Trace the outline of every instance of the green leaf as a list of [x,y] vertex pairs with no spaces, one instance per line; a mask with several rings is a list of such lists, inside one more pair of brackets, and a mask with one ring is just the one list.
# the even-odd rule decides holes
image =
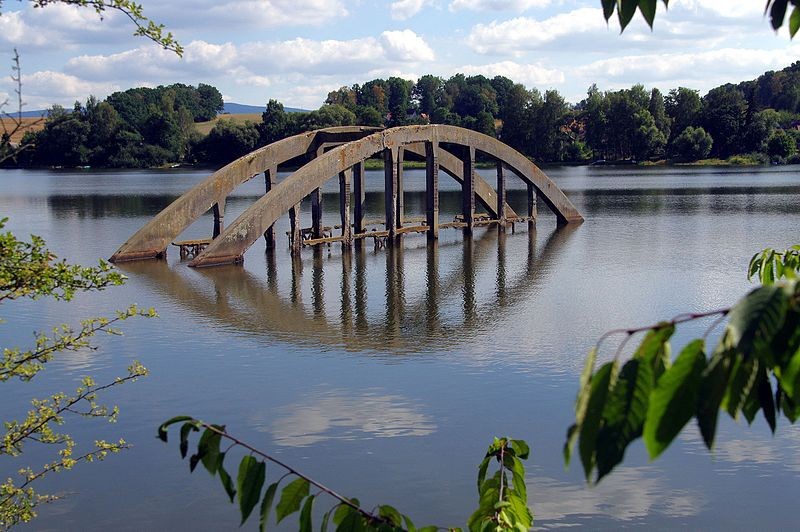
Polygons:
[[746,358],[738,353],[733,362],[732,370],[728,379],[728,386],[722,400],[721,407],[725,409],[732,418],[737,419],[739,411],[741,410],[755,383],[758,370],[758,360],[753,358]]
[[225,453],[219,453],[218,457],[218,461],[216,470],[219,475],[221,482],[224,488],[230,499],[230,502],[233,503],[236,492],[232,480],[230,476],[224,468],[223,464],[225,455]]
[[780,376],[780,384],[785,393],[795,401],[800,398],[798,395],[800,395],[800,349],[798,349],[791,357],[785,367],[781,369]]
[[240,462],[237,480],[237,485],[239,496],[239,500],[240,512],[242,517],[241,524],[245,522],[260,498],[261,490],[265,480],[265,463],[248,454]]
[[620,364],[615,360],[602,366],[591,379],[591,393],[588,402],[584,421],[580,428],[579,451],[586,478],[588,481],[596,464],[596,456],[597,434],[600,428],[602,417],[612,380],[612,375],[615,379]]
[[698,339],[685,346],[672,366],[661,376],[650,396],[646,419],[644,424],[643,438],[651,460],[657,458],[670,444],[695,413],[699,388],[706,363],[703,340]]
[[781,286],[777,285],[761,286],[752,291],[736,304],[729,314],[729,321],[724,339],[729,343],[725,345],[732,347],[746,357],[757,357],[761,351],[768,349],[769,344],[774,336],[780,329],[785,319],[788,308],[788,292]]
[[617,0],[602,0],[603,13],[607,22],[613,14],[614,10],[616,6]]
[[190,416],[176,416],[166,421],[159,426],[158,431],[158,438],[164,442],[168,442],[167,429],[171,425],[179,422],[186,421],[195,420]]
[[313,529],[312,524],[312,510],[314,498],[314,495],[311,495],[306,498],[300,513],[300,517],[299,522],[300,526],[299,528],[300,532],[312,532]]
[[527,443],[523,440],[518,440],[510,439],[509,443],[517,456],[521,459],[527,459],[530,453],[530,449]]
[[491,456],[486,456],[482,461],[479,466],[479,470],[478,475],[477,482],[479,493],[482,485],[485,479],[486,473],[489,465],[492,458]]
[[639,0],[619,0],[618,7],[618,16],[621,27],[621,30],[624,30],[631,20],[635,13],[639,2]]
[[309,482],[303,478],[297,478],[286,486],[282,490],[280,499],[276,507],[276,517],[278,523],[288,515],[298,510],[301,502],[309,493]]
[[[333,519],[334,524],[340,525],[347,516],[352,512],[357,511],[349,505],[342,503],[340,503],[336,508],[334,512]],[[357,500],[350,500],[357,506],[358,506]]]
[[657,4],[657,0],[639,0],[639,9],[642,14],[650,27],[652,28],[655,17]]
[[758,387],[758,399],[765,418],[773,434],[775,433],[776,425],[776,406],[769,377],[763,367],[759,370],[764,374],[759,380]]
[[[260,532],[264,532],[266,529],[269,515],[277,488],[279,483],[279,481],[269,485],[266,491],[261,504],[260,511],[259,528]],[[327,525],[327,519],[322,523]]]
[[394,507],[387,505],[383,505],[378,507],[378,516],[393,524],[396,527],[400,528],[402,525],[402,516]]
[[727,388],[731,362],[731,353],[721,350],[716,352],[704,370],[699,390],[696,416],[699,427],[705,443],[709,450],[713,448],[719,409]]
[[[221,440],[221,436],[217,431],[210,429],[206,429],[203,433],[198,443],[198,453],[204,466],[208,471],[212,475],[216,474],[216,467],[218,462],[219,448]],[[224,427],[213,425],[211,426],[218,430],[224,430]]]
[[320,532],[327,532],[328,525],[330,517],[331,512],[324,512],[320,528]]
[[627,445],[637,438],[641,436],[648,407],[650,394],[654,386],[654,374],[652,366],[643,360],[633,359],[625,363],[616,382],[609,394],[602,415],[604,425],[600,429],[597,436],[596,462],[597,466],[597,481],[600,480],[622,461]]
[[409,532],[417,532],[417,530],[414,524],[408,515],[403,515],[403,521],[405,524],[406,530]]
[[641,343],[633,355],[634,359],[643,361],[653,368],[655,380],[659,378],[665,369],[669,367],[671,355],[670,348],[668,341],[675,332],[675,325],[663,322],[658,324],[658,328],[648,331]]
[[359,512],[353,511],[348,513],[341,523],[337,526],[337,531],[346,532],[361,532],[366,530],[362,516]]
[[188,436],[191,431],[199,431],[198,427],[194,424],[190,422],[186,422],[181,428],[180,433],[180,445],[179,447],[182,458],[185,458],[188,451]]
[[567,437],[563,450],[565,466],[569,465],[573,448],[577,439],[585,417],[592,388],[591,379],[596,359],[597,352],[597,348],[593,347],[588,354],[580,377],[579,386],[579,391],[576,399],[575,412],[576,423],[571,426],[568,430]]
[[783,22],[787,8],[788,0],[773,0],[772,6],[770,12],[770,16],[771,24],[774,30],[778,30],[781,26]]

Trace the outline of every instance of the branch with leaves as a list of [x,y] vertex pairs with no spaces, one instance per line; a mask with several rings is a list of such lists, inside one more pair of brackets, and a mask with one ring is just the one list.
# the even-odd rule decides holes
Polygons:
[[[72,469],[78,463],[99,460],[130,446],[122,439],[116,442],[96,440],[93,448],[75,458],[76,440],[59,428],[71,417],[95,418],[115,422],[119,409],[99,403],[98,396],[109,389],[137,379],[147,374],[147,369],[135,361],[124,375],[104,385],[86,376],[74,394],[56,393],[44,399],[32,399],[31,408],[22,420],[4,420],[4,432],[0,433],[0,459],[18,459],[28,444],[39,444],[58,447],[57,458],[36,470],[30,467],[19,468],[20,482],[8,477],[0,486],[0,530],[35,518],[37,505],[57,500],[58,496],[38,493],[32,484],[51,473]],[[32,235],[30,241],[19,240],[10,231],[0,232],[0,304],[20,299],[35,299],[48,296],[58,300],[70,301],[77,292],[98,291],[124,283],[124,277],[102,261],[95,268],[72,265],[56,257],[39,237]],[[54,328],[51,336],[39,333],[35,335],[35,346],[27,350],[16,347],[4,348],[0,362],[0,383],[16,378],[22,381],[31,381],[47,364],[59,352],[97,349],[90,340],[99,333],[120,335],[115,324],[135,316],[156,317],[155,311],[133,305],[110,318],[94,318],[82,321],[79,329],[64,324]],[[1,219],[0,230],[4,227],[7,219]]]
[[[638,10],[652,29],[657,11],[658,0],[601,0],[604,15],[607,22],[616,11],[622,31],[626,28]],[[800,0],[766,0],[765,11],[765,16],[769,16],[772,28],[776,30],[784,24],[789,5],[793,6],[789,18],[789,28],[790,36],[794,37],[800,27]],[[662,0],[664,6],[668,8],[669,0]]]
[[[267,527],[277,491],[283,481],[294,478],[282,487],[278,502],[274,505],[276,524],[288,516],[299,512],[299,531],[313,531],[312,515],[314,502],[322,493],[335,500],[334,506],[323,515],[319,530],[326,531],[331,521],[337,530],[401,530],[431,532],[443,528],[435,526],[416,528],[410,517],[387,505],[380,505],[370,510],[361,506],[358,499],[345,497],[280,460],[227,433],[225,426],[208,424],[189,416],[178,416],[164,422],[158,429],[158,438],[167,443],[169,426],[181,423],[179,448],[182,459],[188,455],[190,434],[201,431],[196,453],[190,456],[189,463],[192,473],[200,462],[212,476],[218,476],[232,504],[238,500],[242,525],[246,522],[260,500],[259,527],[263,532]],[[470,531],[501,530],[527,530],[532,526],[533,516],[528,508],[523,461],[529,457],[529,447],[523,440],[494,439],[480,466],[478,475],[479,507],[469,519],[468,526]],[[225,458],[235,447],[247,453],[240,459],[235,482],[224,466]],[[276,465],[284,472],[262,492],[266,479],[266,462]],[[486,478],[489,466],[494,460],[499,468],[491,478]],[[220,450],[223,442],[229,444],[225,451]]]
[[[62,4],[71,5],[93,9],[102,18],[107,11],[117,11],[129,18],[136,28],[134,35],[148,38],[165,49],[170,50],[181,56],[184,48],[174,39],[173,33],[165,31],[164,24],[158,24],[145,16],[141,4],[128,0],[29,0],[34,8],[42,8],[54,4]],[[4,3],[0,0],[0,10]]]
[[[694,417],[708,450],[713,448],[720,410],[737,420],[741,414],[750,425],[760,410],[774,434],[777,416],[782,413],[792,424],[800,417],[800,284],[796,277],[800,264],[795,260],[797,247],[782,253],[766,250],[752,257],[748,276],[756,276],[770,283],[753,290],[732,307],[705,313],[680,316],[670,321],[642,328],[613,331],[603,336],[587,357],[575,406],[575,423],[569,428],[564,449],[565,462],[569,464],[576,443],[587,480],[599,481],[622,462],[627,445],[642,437],[651,459],[657,458]],[[679,323],[717,316],[706,334],[726,316],[728,321],[720,340],[707,356],[706,337],[690,341],[672,362],[670,340]],[[595,371],[595,363],[602,341],[615,334],[626,335],[612,360]],[[647,332],[630,360],[622,364],[619,359],[622,347],[634,334]]]

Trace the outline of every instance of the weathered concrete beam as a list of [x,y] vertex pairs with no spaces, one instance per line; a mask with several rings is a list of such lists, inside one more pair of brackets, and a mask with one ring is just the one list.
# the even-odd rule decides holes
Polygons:
[[255,202],[197,257],[191,262],[190,266],[205,266],[230,262],[232,257],[241,258],[247,249],[264,230],[298,201],[322,185],[333,176],[378,152],[389,153],[385,173],[389,186],[387,190],[387,227],[396,228],[396,212],[392,213],[396,204],[395,188],[396,154],[399,147],[428,141],[444,142],[465,146],[505,162],[509,168],[526,182],[533,184],[545,203],[555,214],[561,223],[582,221],[582,217],[568,199],[546,175],[524,156],[496,139],[476,132],[452,126],[430,125],[426,126],[406,126],[383,131],[335,148],[305,165],[277,185],[270,194]]

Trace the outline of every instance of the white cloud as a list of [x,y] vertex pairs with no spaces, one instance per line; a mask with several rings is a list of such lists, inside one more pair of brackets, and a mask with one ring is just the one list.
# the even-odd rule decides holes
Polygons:
[[691,11],[694,15],[704,11],[709,11],[718,16],[730,18],[748,18],[758,17],[763,14],[763,2],[755,2],[752,0],[674,0],[669,4],[670,11],[677,10]]
[[[59,72],[47,71],[40,71],[30,74],[23,74],[24,97],[27,104],[26,109],[34,109],[48,107],[54,102],[63,102],[67,105],[71,102],[78,101],[83,102],[91,95],[96,95],[101,98],[115,91],[120,90],[120,86],[112,82],[90,82],[77,77]],[[58,95],[57,99],[53,98],[54,93]]]
[[424,6],[431,3],[431,0],[398,0],[391,3],[390,8],[391,17],[395,20],[405,20],[415,15],[421,11]]
[[483,65],[465,65],[458,70],[469,75],[474,75],[481,74],[487,77],[491,78],[495,76],[505,76],[516,82],[521,83],[527,86],[550,86],[554,84],[560,84],[565,81],[565,77],[562,71],[555,69],[549,69],[544,67],[540,64],[523,64],[510,61],[503,61],[501,62]]
[[528,17],[520,17],[502,22],[493,21],[488,24],[477,24],[472,30],[468,38],[468,42],[471,48],[478,53],[484,54],[495,53],[518,53],[538,48],[544,44],[553,42],[557,39],[568,37],[573,38],[578,34],[590,32],[602,32],[607,33],[607,28],[602,16],[602,10],[593,8],[582,8],[571,12],[559,14],[541,21]]
[[594,80],[601,86],[628,86],[637,82],[675,86],[681,84],[705,91],[726,82],[736,82],[757,77],[766,70],[782,68],[797,58],[800,53],[800,44],[774,50],[727,48],[702,52],[691,52],[671,54],[654,54],[616,57],[593,62],[575,69],[575,74],[587,80]]
[[386,31],[381,34],[380,39],[387,58],[391,60],[403,62],[417,62],[432,61],[434,58],[434,52],[427,43],[412,30],[407,29],[400,31]]
[[311,26],[319,26],[334,20],[346,17],[349,13],[342,0],[239,0],[235,3],[216,0],[196,0],[192,2],[169,1],[148,7],[147,14],[170,28],[185,28],[199,30],[207,29],[207,24],[222,25],[234,24],[238,27],[258,27],[263,28]]
[[509,11],[522,12],[534,8],[540,8],[550,5],[551,0],[453,0],[449,6],[451,11],[465,10],[480,11]]

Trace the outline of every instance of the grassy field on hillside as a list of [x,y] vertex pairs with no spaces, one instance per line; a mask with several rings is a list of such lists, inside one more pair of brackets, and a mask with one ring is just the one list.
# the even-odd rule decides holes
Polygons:
[[[23,117],[22,120],[22,126],[16,133],[12,135],[10,141],[15,144],[20,142],[25,132],[29,130],[34,131],[38,131],[42,129],[44,125],[44,118],[34,117],[27,118]],[[0,119],[0,123],[2,123],[2,129],[0,129],[0,134],[5,131],[14,129],[14,121],[4,117]]]
[[248,121],[256,123],[260,122],[262,118],[261,113],[253,113],[249,114],[226,114],[220,115],[216,118],[210,121],[195,123],[195,127],[198,132],[203,135],[208,135],[218,121],[223,120],[229,120],[238,124],[242,124]]

